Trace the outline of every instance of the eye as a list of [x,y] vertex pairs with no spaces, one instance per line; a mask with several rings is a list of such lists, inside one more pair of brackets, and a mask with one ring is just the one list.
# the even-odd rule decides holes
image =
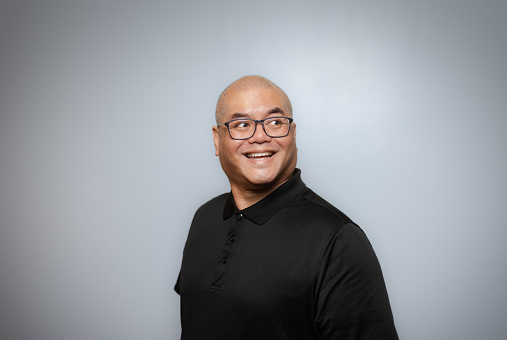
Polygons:
[[230,127],[230,128],[237,129],[245,129],[251,126],[249,121],[245,121],[239,120],[240,121],[235,121],[231,122]]
[[270,120],[269,120],[268,124],[271,126],[279,126],[284,124],[284,119],[282,118],[274,118]]

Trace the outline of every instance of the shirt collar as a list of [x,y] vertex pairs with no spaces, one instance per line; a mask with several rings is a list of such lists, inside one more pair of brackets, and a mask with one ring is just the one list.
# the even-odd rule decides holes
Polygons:
[[307,186],[304,183],[301,179],[301,170],[296,168],[292,177],[263,199],[251,206],[241,211],[236,207],[232,193],[230,193],[224,207],[223,214],[224,220],[230,218],[235,213],[237,214],[241,212],[247,218],[259,225],[264,224],[273,216]]

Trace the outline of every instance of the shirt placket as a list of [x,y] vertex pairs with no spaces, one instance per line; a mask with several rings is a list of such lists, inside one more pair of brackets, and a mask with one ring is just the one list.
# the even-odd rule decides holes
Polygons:
[[240,233],[244,225],[246,219],[244,215],[241,211],[236,211],[230,220],[229,225],[227,236],[225,240],[217,266],[214,272],[212,281],[211,286],[216,289],[221,289],[223,285],[227,273],[229,268],[234,261],[234,252],[237,246],[240,237]]

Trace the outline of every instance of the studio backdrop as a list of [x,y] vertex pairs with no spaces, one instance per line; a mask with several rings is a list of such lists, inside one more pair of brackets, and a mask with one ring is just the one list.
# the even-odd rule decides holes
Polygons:
[[0,12],[0,338],[11,340],[172,340],[180,337],[179,298],[173,289],[178,273],[187,232],[195,210],[208,200],[230,189],[214,152],[211,131],[217,97],[228,84],[245,74],[262,74],[284,89],[292,101],[297,129],[298,163],[305,183],[359,224],[369,237],[381,263],[400,339],[410,340],[502,340],[507,338],[507,208],[507,34],[507,7],[503,1],[399,1],[1,1]]

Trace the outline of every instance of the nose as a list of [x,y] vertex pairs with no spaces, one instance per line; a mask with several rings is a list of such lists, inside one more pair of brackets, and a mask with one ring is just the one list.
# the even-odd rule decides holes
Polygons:
[[255,143],[261,143],[268,142],[268,144],[271,140],[271,137],[270,137],[266,134],[264,130],[263,125],[261,122],[257,122],[255,132],[253,136],[247,141],[252,144]]

